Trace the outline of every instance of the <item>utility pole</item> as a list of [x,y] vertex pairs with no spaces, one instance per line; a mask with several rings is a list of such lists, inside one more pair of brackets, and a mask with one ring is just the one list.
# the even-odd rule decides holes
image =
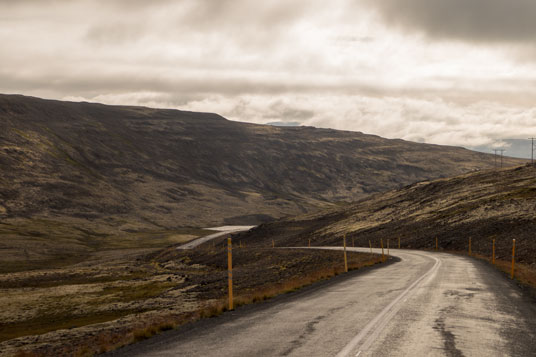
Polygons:
[[536,138],[532,137],[528,139],[531,140],[531,165],[534,166],[534,141]]
[[499,149],[493,149],[494,153],[494,169],[498,168],[497,167],[497,151],[498,153]]
[[498,150],[501,152],[501,170],[503,167],[503,153],[507,150],[503,149]]

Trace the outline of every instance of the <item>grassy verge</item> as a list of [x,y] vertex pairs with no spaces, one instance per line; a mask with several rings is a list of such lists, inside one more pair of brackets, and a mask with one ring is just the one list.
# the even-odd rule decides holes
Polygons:
[[[99,351],[109,351],[125,345],[140,341],[144,339],[149,338],[160,332],[178,327],[178,326],[188,322],[196,321],[202,318],[210,318],[220,315],[228,310],[228,301],[226,297],[218,300],[208,303],[194,313],[185,314],[178,317],[169,317],[166,319],[156,321],[140,328],[134,330],[122,339],[114,339],[112,344],[106,343],[99,346]],[[238,293],[234,300],[234,304],[235,308],[245,305],[264,301],[279,295],[295,291],[319,281],[331,278],[344,272],[342,267],[335,267],[333,268],[316,270],[298,278],[290,279],[280,283],[270,284],[254,290]],[[349,265],[349,270],[356,270],[364,267],[371,266],[381,263],[381,258],[371,254],[369,258],[370,259]]]
[[0,274],[14,273],[18,272],[22,272],[32,270],[37,270],[61,268],[67,267],[74,264],[81,262],[89,256],[86,254],[79,254],[78,256],[74,256],[70,255],[62,256],[59,255],[49,259],[39,260],[31,260],[3,261],[0,267]]
[[[536,269],[530,265],[522,263],[515,262],[514,276],[514,280],[519,283],[522,287],[526,288],[535,299],[536,297]],[[495,263],[494,265],[491,257],[477,253],[472,253],[470,257],[483,261],[492,266],[503,273],[506,277],[510,278],[511,274],[512,260],[495,259]],[[469,256],[467,251],[451,250],[440,250],[440,252],[466,256]],[[433,250],[425,249],[429,252]]]
[[133,311],[123,310],[119,311],[100,312],[97,314],[79,315],[79,316],[55,314],[52,315],[46,314],[33,319],[14,323],[8,323],[0,325],[0,342],[15,338],[22,336],[43,334],[52,331],[63,329],[67,329],[114,320],[119,318],[137,312]]
[[[515,262],[514,279],[520,284],[528,289],[536,299],[536,269],[526,264]],[[512,264],[511,260],[509,261],[496,259],[493,265],[492,258],[485,256],[477,254],[473,254],[472,256],[480,260],[484,261],[493,266],[497,269],[502,272],[510,278],[511,276],[511,270]]]
[[[217,316],[228,310],[226,293],[226,289],[223,295],[216,299],[207,298],[200,308],[193,311],[177,314],[162,314],[155,316],[146,315],[142,318],[136,319],[136,325],[125,325],[120,328],[103,329],[97,333],[78,340],[76,344],[69,346],[59,346],[54,349],[44,347],[33,349],[21,350],[17,356],[38,356],[59,355],[90,356],[108,351],[149,338],[161,332],[204,318]],[[235,307],[264,301],[284,293],[292,292],[321,280],[328,279],[337,275],[343,273],[343,265],[338,262],[329,266],[324,265],[315,269],[313,264],[308,265],[309,272],[298,271],[293,275],[280,280],[266,283],[263,279],[258,280],[255,284],[236,289],[234,303]],[[113,287],[102,292],[104,293],[112,293],[122,299],[143,299],[158,295],[154,291],[167,288],[167,283],[161,283],[157,286],[141,285],[137,291],[127,296],[124,291],[115,291]],[[349,253],[349,270],[354,270],[381,263],[381,258],[377,255]],[[295,269],[289,265],[285,268],[285,272]],[[296,252],[291,252],[293,259],[297,256]],[[313,252],[315,256],[321,252]],[[70,324],[57,327],[62,328]],[[278,253],[270,252],[276,255],[282,253]]]

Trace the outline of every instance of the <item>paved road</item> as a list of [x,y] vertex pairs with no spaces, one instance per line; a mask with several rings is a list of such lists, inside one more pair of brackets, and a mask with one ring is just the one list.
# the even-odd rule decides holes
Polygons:
[[235,233],[248,230],[253,228],[257,226],[223,226],[219,227],[207,228],[204,229],[217,231],[219,232],[199,238],[177,247],[177,249],[192,249],[206,242],[224,235]]
[[391,250],[391,254],[400,258],[399,262],[363,272],[353,272],[329,282],[255,306],[251,306],[191,325],[119,351],[113,355],[134,356],[379,356],[536,356],[536,308],[534,302],[521,293],[515,285],[495,270],[481,262],[465,257],[440,253],[400,250]]

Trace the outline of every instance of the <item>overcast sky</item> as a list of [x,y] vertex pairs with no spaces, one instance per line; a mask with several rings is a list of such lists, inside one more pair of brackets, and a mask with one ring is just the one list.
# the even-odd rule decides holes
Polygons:
[[236,0],[0,0],[0,93],[17,93],[55,99],[96,101],[111,104],[130,104],[215,112],[233,120],[260,123],[281,121],[356,131],[421,142],[479,147],[498,146],[505,139],[525,139],[536,134],[536,0],[285,0],[276,1]]

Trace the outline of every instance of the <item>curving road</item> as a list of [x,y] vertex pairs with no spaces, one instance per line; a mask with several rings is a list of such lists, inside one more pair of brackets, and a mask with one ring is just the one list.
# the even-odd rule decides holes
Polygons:
[[218,231],[216,233],[199,238],[195,239],[194,240],[184,244],[177,247],[177,249],[181,250],[185,250],[192,249],[204,243],[216,238],[234,233],[235,233],[249,230],[257,226],[220,226],[222,227],[204,228],[208,230]]
[[[533,301],[522,294],[516,286],[497,271],[483,263],[467,257],[440,253],[404,250],[391,250],[392,255],[401,260],[380,268],[350,273],[292,294],[284,295],[266,303],[242,308],[215,318],[204,320],[115,352],[116,356],[379,356],[536,356],[536,307]],[[364,252],[368,249],[353,248]]]

